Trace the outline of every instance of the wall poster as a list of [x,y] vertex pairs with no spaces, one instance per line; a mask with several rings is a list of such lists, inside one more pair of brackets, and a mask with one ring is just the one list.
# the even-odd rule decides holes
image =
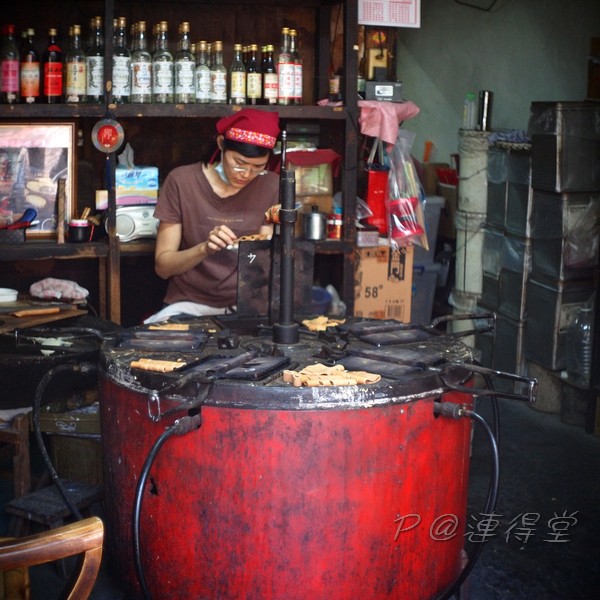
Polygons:
[[421,0],[359,0],[358,7],[358,23],[362,25],[392,27],[406,27],[419,28],[421,19]]
[[0,217],[3,221],[18,220],[26,209],[33,208],[37,213],[36,224],[27,230],[27,237],[56,237],[58,221],[58,198],[59,180],[65,180],[65,197],[64,212],[61,216],[66,221],[70,220],[75,190],[75,163],[76,131],[74,122],[41,122],[23,123],[5,122],[0,124]]

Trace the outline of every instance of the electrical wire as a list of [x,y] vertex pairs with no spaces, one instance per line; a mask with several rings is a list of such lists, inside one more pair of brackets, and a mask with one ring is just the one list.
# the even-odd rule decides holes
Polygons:
[[489,12],[496,5],[497,1],[498,0],[492,0],[491,4],[487,7],[483,7],[468,3],[461,0],[454,0],[457,4],[485,12]]
[[[470,410],[465,409],[460,405],[453,403],[435,403],[435,409],[437,414],[441,414],[455,418],[466,417],[470,418],[481,426],[486,434],[491,447],[493,467],[492,475],[488,489],[487,499],[483,514],[491,514],[495,509],[498,495],[500,466],[499,452],[497,440],[491,428],[485,419],[475,412]],[[448,600],[455,595],[472,571],[483,549],[483,544],[479,543],[476,547],[459,576],[446,592],[434,600]]]
[[175,435],[183,435],[199,427],[201,423],[200,413],[192,416],[187,416],[177,420],[161,434],[152,447],[144,463],[137,485],[134,500],[134,506],[132,518],[132,536],[134,559],[136,574],[143,596],[145,600],[151,600],[151,595],[148,588],[143,567],[141,560],[140,547],[140,518],[144,491],[150,470],[158,454],[168,439]]
[[77,520],[82,520],[83,516],[72,499],[63,482],[59,476],[48,453],[42,436],[40,422],[40,411],[41,399],[47,386],[56,375],[64,371],[70,371],[74,373],[91,374],[97,372],[97,365],[93,363],[64,363],[52,368],[43,375],[38,384],[35,391],[33,404],[32,415],[34,434],[40,452],[44,461],[46,467],[54,483],[70,511]]

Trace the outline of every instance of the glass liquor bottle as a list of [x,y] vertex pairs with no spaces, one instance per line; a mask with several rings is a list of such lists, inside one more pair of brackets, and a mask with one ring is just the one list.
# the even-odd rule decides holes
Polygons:
[[131,91],[130,74],[131,54],[127,44],[126,17],[119,17],[117,21],[117,25],[115,29],[113,55],[113,78],[112,85],[113,101],[116,103],[129,103]]
[[211,69],[214,61],[213,44],[208,42],[207,41],[206,62],[207,66]]
[[264,62],[262,68],[263,90],[262,95],[263,103],[269,105],[273,105],[277,104],[278,96],[278,77],[274,59],[274,49],[273,45],[267,45],[263,53]]
[[21,102],[29,104],[35,103],[40,101],[40,90],[41,86],[40,67],[40,58],[34,42],[35,32],[31,27],[26,30],[26,36],[21,53],[20,76],[20,90]]
[[294,65],[294,104],[298,105],[302,105],[303,89],[303,65],[301,56],[298,47],[297,33],[295,29],[290,29],[290,52]]
[[88,103],[102,103],[104,100],[104,57],[105,53],[104,36],[102,25],[102,17],[97,16],[92,19],[92,31],[90,35],[90,43],[86,53],[87,73],[87,80],[86,91]]
[[3,38],[0,48],[0,69],[1,73],[0,80],[0,103],[4,103],[13,104],[19,101],[20,84],[19,69],[20,56],[19,51],[14,35],[15,28],[13,24],[4,25]]
[[257,44],[250,44],[246,72],[246,103],[252,105],[256,105],[261,103],[262,85],[262,76],[259,67],[257,56],[258,47]]
[[153,101],[156,103],[169,103],[173,102],[174,87],[173,75],[174,71],[174,65],[173,56],[169,50],[168,41],[168,23],[162,20],[159,25],[159,32],[157,42],[157,48],[152,57],[153,95]]
[[294,73],[295,69],[293,60],[290,51],[290,37],[288,27],[283,27],[281,33],[281,44],[277,62],[278,88],[278,99],[277,101],[279,105],[291,105],[294,101]]
[[75,24],[72,28],[72,33],[70,42],[70,46],[65,56],[65,102],[70,103],[82,103],[86,101],[87,93],[87,59],[81,43],[81,28],[79,24]]
[[246,71],[242,57],[242,44],[234,44],[234,53],[232,62],[229,71],[229,104],[242,105],[246,103]]
[[146,28],[146,21],[137,22],[135,47],[131,59],[131,94],[130,98],[132,103],[152,103],[152,57],[150,53],[147,49]]
[[215,41],[213,44],[213,60],[211,68],[211,103],[222,104],[227,104],[227,69],[223,63],[223,50],[222,41]]
[[152,28],[152,40],[150,52],[152,56],[157,50],[159,46],[160,32],[160,23],[156,23]]
[[43,102],[51,104],[62,102],[63,82],[63,74],[62,51],[57,42],[57,30],[51,27],[48,32],[48,42],[43,54],[42,66],[43,88]]
[[196,64],[196,72],[195,76],[196,88],[196,103],[210,103],[211,83],[210,69],[207,63],[207,42],[202,40],[197,43]]
[[189,22],[182,22],[180,26],[178,49],[174,58],[174,76],[175,102],[180,103],[195,103],[195,72],[196,68],[194,56],[190,50],[190,29]]

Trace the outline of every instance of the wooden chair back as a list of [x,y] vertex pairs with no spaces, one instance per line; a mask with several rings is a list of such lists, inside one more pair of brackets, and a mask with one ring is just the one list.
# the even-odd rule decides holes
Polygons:
[[94,586],[101,563],[104,533],[103,522],[97,517],[91,517],[58,528],[21,538],[14,538],[0,542],[0,572],[42,564],[78,555],[78,560],[60,598],[62,600],[83,600],[88,598]]

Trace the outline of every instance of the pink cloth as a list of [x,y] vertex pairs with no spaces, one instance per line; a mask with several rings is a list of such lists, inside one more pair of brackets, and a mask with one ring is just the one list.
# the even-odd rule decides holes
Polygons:
[[360,109],[360,123],[361,133],[372,137],[381,138],[383,141],[393,145],[396,141],[398,134],[398,130],[400,123],[419,114],[420,110],[413,102],[408,101],[400,103],[381,101],[373,101],[359,100],[358,105]]

